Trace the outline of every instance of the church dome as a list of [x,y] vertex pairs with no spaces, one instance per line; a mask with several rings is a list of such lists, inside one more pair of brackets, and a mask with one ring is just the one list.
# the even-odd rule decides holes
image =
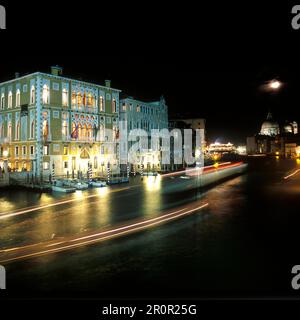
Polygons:
[[280,128],[278,123],[272,119],[272,115],[269,111],[267,118],[267,120],[262,123],[260,134],[263,135],[272,136],[276,135],[280,133]]

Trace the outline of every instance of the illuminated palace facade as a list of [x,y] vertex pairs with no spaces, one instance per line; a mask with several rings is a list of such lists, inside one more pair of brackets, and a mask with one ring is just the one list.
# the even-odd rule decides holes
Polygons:
[[[56,176],[88,171],[88,164],[92,166],[93,172],[100,175],[105,173],[109,162],[112,171],[118,171],[118,157],[119,90],[111,88],[110,81],[106,81],[105,86],[98,85],[68,78],[62,76],[62,68],[52,66],[50,74],[38,72],[21,77],[17,74],[15,79],[0,84],[0,165],[2,169],[6,160],[10,171],[30,171],[39,176],[49,176],[53,167]],[[111,132],[111,139],[107,136],[107,131]]]
[[[142,129],[147,132],[149,138],[147,151],[138,151],[136,160],[131,169],[139,172],[142,164],[145,171],[164,171],[167,167],[161,163],[161,151],[158,147],[156,151],[151,149],[151,144],[150,137],[152,129],[168,129],[168,108],[163,97],[160,100],[152,102],[146,102],[134,99],[131,96],[120,100],[120,121],[124,122],[127,126],[127,130],[128,134],[131,130],[138,129]],[[128,150],[137,142],[132,142],[128,141]]]

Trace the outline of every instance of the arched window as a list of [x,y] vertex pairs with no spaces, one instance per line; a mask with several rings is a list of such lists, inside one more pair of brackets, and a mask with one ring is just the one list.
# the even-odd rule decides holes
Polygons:
[[91,123],[90,125],[89,123],[88,128],[87,135],[89,140],[93,138],[93,131]]
[[78,126],[78,134],[79,140],[82,140],[82,126],[80,123]]
[[75,122],[72,122],[72,129],[71,138],[74,139],[78,139],[78,127],[77,127]]
[[42,129],[42,133],[45,139],[46,138],[47,138],[49,133],[49,129],[47,117],[47,113],[45,112],[43,116],[44,116],[44,119],[42,125],[43,125]]
[[12,92],[10,91],[8,95],[8,108],[12,108]]
[[16,107],[19,107],[20,105],[20,90],[18,89],[16,93]]
[[103,96],[100,96],[100,111],[104,111],[104,103]]
[[45,120],[43,122],[43,136],[48,136],[48,122],[49,121]]
[[84,124],[82,130],[82,140],[86,140],[87,136],[87,128],[86,124]]
[[83,99],[83,105],[86,106],[87,105],[87,101],[86,92],[84,92]]
[[76,92],[73,91],[72,94],[72,106],[75,106],[76,104]]
[[33,86],[31,86],[30,97],[30,103],[33,104],[35,103],[35,87]]
[[117,99],[113,98],[112,103],[112,112],[115,113],[117,112],[117,109],[116,100]]
[[8,139],[11,139],[12,135],[12,126],[11,121],[8,125],[8,130],[7,135]]
[[20,121],[17,121],[16,126],[16,131],[15,136],[16,140],[19,140],[20,138]]
[[42,93],[43,103],[45,104],[49,104],[49,93],[50,95],[49,91],[49,87],[45,84],[43,87],[43,95]]
[[1,96],[1,109],[4,110],[5,104],[5,97],[4,92]]
[[78,92],[77,95],[77,104],[78,106],[82,106],[82,96],[81,92]]
[[35,122],[36,121],[32,120],[30,128],[30,138],[33,139],[34,137],[35,126]]
[[92,106],[93,105],[92,101],[93,99],[92,98],[92,94],[90,93],[88,93],[88,98],[87,102],[88,106]]
[[62,102],[63,106],[68,106],[68,91],[64,88],[62,92]]
[[104,125],[102,123],[100,126],[100,141],[104,141],[104,137],[105,133]]

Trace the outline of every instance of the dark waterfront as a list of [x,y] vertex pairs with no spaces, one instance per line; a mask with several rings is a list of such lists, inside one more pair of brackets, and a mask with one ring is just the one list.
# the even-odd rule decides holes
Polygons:
[[[165,210],[191,203],[209,202],[209,206],[194,214],[157,227],[104,242],[67,251],[7,264],[7,287],[11,295],[26,297],[65,297],[69,296],[102,297],[167,297],[238,296],[277,297],[293,295],[290,283],[292,278],[291,267],[299,262],[300,190],[300,178],[296,175],[286,180],[282,178],[300,166],[295,160],[251,159],[248,173],[224,182],[204,192],[199,192],[193,182],[186,181],[185,187],[177,190],[171,187],[178,178],[147,178],[140,186],[138,177],[132,184],[80,192],[66,198],[78,197],[82,200],[47,208],[1,220],[1,249],[25,246],[107,227],[142,217],[155,217]],[[13,211],[21,208],[49,204],[65,197],[19,191],[1,192],[1,212]]]

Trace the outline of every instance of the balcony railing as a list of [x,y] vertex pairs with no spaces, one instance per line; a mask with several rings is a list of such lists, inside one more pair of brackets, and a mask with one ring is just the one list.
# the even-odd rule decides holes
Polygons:
[[91,143],[95,142],[98,140],[94,137],[82,137],[78,138],[71,138],[70,141],[82,142]]
[[93,106],[88,106],[80,105],[82,106],[76,105],[72,105],[71,109],[76,112],[94,113],[97,113],[98,112],[97,107]]

